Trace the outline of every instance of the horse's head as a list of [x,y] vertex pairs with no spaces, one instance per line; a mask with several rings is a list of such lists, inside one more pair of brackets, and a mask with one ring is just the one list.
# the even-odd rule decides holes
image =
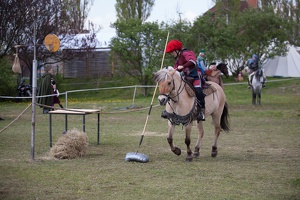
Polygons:
[[217,65],[217,69],[221,71],[226,77],[227,79],[229,76],[227,65],[229,64],[221,63]]
[[172,67],[167,67],[155,73],[155,77],[154,78],[156,83],[157,81],[159,88],[159,94],[158,98],[160,105],[167,105],[165,104],[169,101],[171,92],[173,91],[175,87],[174,83],[174,79],[173,77],[176,72],[176,70]]
[[257,71],[256,69],[255,76],[258,80],[259,79],[264,76],[264,72],[260,67]]

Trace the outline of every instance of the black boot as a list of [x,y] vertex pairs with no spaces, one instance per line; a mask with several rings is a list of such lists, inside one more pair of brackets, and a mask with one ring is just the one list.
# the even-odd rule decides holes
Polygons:
[[198,100],[197,108],[199,111],[197,117],[197,121],[205,121],[205,115],[204,111],[205,107],[205,94],[203,92],[201,87],[196,87],[195,90],[196,96]]
[[252,88],[248,77],[248,87],[246,87],[250,90]]
[[265,83],[266,81],[266,77],[264,76],[262,84],[262,87],[265,88],[266,87]]

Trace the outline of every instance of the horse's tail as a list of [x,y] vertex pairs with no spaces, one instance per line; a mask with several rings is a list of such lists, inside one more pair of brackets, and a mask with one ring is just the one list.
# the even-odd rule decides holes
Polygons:
[[225,132],[229,132],[230,131],[228,117],[229,119],[228,105],[226,101],[225,103],[221,117],[221,127]]

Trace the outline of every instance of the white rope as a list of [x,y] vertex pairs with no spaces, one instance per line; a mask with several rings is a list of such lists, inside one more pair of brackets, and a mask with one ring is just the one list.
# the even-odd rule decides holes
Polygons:
[[8,124],[7,126],[0,130],[0,134],[1,133],[11,125],[25,112],[32,104],[31,102],[25,109],[25,110],[22,111],[20,115],[16,117],[13,121]]

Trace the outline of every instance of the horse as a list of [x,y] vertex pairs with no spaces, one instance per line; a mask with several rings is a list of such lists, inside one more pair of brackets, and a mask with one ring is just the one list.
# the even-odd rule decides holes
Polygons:
[[223,63],[219,63],[217,66],[217,69],[221,71],[226,77],[227,79],[229,76],[229,74],[227,66],[228,64]]
[[[166,111],[168,114],[168,135],[167,140],[172,152],[179,156],[181,153],[181,149],[175,146],[173,142],[173,135],[176,125],[182,124],[185,128],[185,143],[187,147],[187,154],[186,161],[191,161],[200,156],[200,148],[204,132],[202,121],[197,122],[198,133],[198,137],[193,153],[190,146],[191,140],[190,136],[192,127],[192,121],[196,120],[197,112],[197,99],[192,88],[189,84],[185,77],[172,67],[169,66],[160,70],[155,73],[154,79],[159,88],[159,93],[158,100],[161,106],[166,106]],[[211,156],[216,157],[218,153],[217,142],[220,134],[223,129],[226,133],[230,130],[228,120],[229,116],[228,107],[223,89],[217,84],[213,82],[207,82],[215,88],[215,91],[205,97],[206,106],[205,107],[205,117],[212,115],[212,121],[215,128],[215,135],[212,148]]]
[[216,66],[216,69],[218,70],[213,69],[209,69],[205,71],[205,76],[204,76],[207,81],[211,81],[216,83],[220,85],[223,89],[223,83],[222,72],[228,79],[229,75],[227,65],[228,64],[222,63],[221,63]]
[[261,98],[262,82],[264,81],[264,77],[263,70],[261,69],[259,69],[255,71],[253,76],[252,77],[251,83],[252,91],[252,105],[261,105]]

